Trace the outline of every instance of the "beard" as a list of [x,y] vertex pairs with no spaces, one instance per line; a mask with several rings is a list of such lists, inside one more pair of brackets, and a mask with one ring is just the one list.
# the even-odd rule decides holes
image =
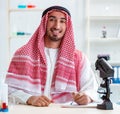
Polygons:
[[[47,36],[49,40],[54,41],[54,42],[61,41],[64,35],[54,34],[51,32],[47,32]],[[59,33],[61,34],[61,30]]]
[[[61,41],[64,36],[64,34],[62,30],[59,30],[55,28],[52,29],[48,30],[47,29],[46,35],[49,40],[55,42]],[[56,31],[56,32],[55,33],[55,31]]]
[[54,35],[55,36],[49,36],[49,39],[52,41],[56,42],[61,40],[62,38],[63,37],[59,37]]

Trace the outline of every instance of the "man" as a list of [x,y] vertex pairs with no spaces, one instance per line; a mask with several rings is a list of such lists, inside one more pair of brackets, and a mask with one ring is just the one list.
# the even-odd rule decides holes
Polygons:
[[59,6],[53,6],[48,8],[43,12],[40,26],[39,26],[28,43],[16,51],[12,59],[6,78],[6,82],[9,87],[9,96],[15,96],[16,102],[36,106],[48,106],[51,102],[58,103],[62,103],[75,100],[74,101],[79,104],[87,104],[95,100],[95,94],[97,94],[96,89],[95,78],[92,71],[90,67],[90,63],[86,57],[82,52],[75,49],[74,38],[70,12],[66,8]]

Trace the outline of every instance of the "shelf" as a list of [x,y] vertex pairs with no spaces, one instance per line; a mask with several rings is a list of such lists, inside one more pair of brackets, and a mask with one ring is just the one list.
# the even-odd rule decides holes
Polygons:
[[110,61],[110,64],[113,66],[120,66],[120,61]]
[[31,35],[27,36],[26,35],[22,36],[14,36],[8,37],[11,39],[28,39],[32,36]]
[[31,11],[29,12],[34,11],[43,11],[43,9],[37,8],[22,8],[24,9],[20,8],[22,9],[9,9],[9,12],[18,12]]
[[112,20],[116,21],[114,20],[118,21],[116,20],[120,21],[120,16],[91,16],[89,17],[91,21],[100,20],[106,21],[104,20],[110,21],[114,21]]
[[[113,61],[109,60],[108,63],[109,61],[110,65],[115,66],[120,65],[120,61]],[[91,65],[95,66],[95,61],[96,63],[97,57],[96,60],[91,61]]]
[[110,42],[115,43],[120,43],[120,38],[115,38],[117,37],[111,38],[103,38],[95,37],[93,38],[94,37],[90,38],[90,42],[92,43],[96,43],[94,42],[99,43],[106,43]]

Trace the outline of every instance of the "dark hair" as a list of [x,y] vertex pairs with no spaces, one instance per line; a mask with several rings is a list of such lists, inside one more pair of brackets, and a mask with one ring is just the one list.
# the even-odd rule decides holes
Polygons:
[[49,11],[54,9],[61,10],[65,11],[70,17],[71,15],[68,9],[65,8],[61,6],[52,6],[48,8],[43,11],[42,16],[42,17]]

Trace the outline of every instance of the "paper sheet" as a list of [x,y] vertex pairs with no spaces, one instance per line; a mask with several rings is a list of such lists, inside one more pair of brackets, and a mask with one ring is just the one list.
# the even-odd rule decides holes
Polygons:
[[[86,105],[79,105],[74,102],[73,103],[71,102],[67,102],[69,103],[62,104],[61,107],[64,108],[96,108],[98,103],[97,102],[93,102]],[[71,105],[71,103],[72,103],[72,104]]]

